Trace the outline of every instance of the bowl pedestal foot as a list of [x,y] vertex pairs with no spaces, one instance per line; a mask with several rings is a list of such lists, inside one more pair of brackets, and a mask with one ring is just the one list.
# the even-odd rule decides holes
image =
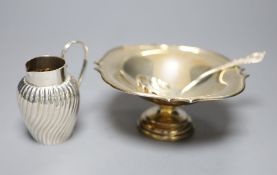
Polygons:
[[160,140],[163,141],[175,141],[187,138],[193,135],[193,126],[191,120],[191,119],[186,113],[186,112],[182,110],[172,106],[166,106],[162,105],[160,106],[155,106],[145,111],[142,115],[138,122],[138,129],[145,135],[154,139]]

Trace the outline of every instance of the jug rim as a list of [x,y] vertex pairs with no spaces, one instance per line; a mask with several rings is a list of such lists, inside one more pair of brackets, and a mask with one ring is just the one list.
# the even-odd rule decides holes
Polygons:
[[65,67],[65,63],[66,64],[64,59],[58,56],[47,55],[44,55],[40,56],[33,58],[26,62],[25,66],[27,72],[47,72],[56,71]]

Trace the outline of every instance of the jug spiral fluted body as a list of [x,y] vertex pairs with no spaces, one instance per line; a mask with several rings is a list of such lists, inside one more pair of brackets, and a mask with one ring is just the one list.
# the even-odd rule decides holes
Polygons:
[[[79,88],[81,78],[86,67],[87,62],[86,58],[88,49],[81,41],[71,41],[65,46],[61,57],[51,56],[41,56],[30,60],[26,64],[27,73],[18,84],[17,95],[18,104],[26,126],[29,132],[36,141],[42,144],[59,144],[64,142],[72,135],[77,119],[77,115],[80,101]],[[66,68],[67,66],[64,59],[64,54],[71,44],[75,44],[75,43],[84,45],[85,57],[81,73],[79,77],[79,81],[67,73]]]

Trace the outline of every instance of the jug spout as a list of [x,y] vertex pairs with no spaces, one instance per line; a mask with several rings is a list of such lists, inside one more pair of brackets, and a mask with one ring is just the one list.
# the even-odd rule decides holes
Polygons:
[[49,86],[58,85],[62,83],[66,80],[67,76],[65,60],[59,57],[49,56],[39,56],[41,57],[37,57],[30,60],[26,63],[26,70],[27,72],[25,78],[26,81],[31,84],[42,87],[45,86]]

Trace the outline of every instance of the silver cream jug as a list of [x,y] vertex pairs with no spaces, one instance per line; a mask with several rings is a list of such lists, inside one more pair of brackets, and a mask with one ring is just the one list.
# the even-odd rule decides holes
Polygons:
[[[20,110],[27,128],[29,132],[36,141],[42,144],[60,144],[67,140],[72,134],[76,121],[76,116],[78,112],[80,99],[79,88],[87,63],[88,48],[82,41],[71,41],[67,43],[62,51],[61,57],[53,56],[41,56],[31,59],[26,64],[27,73],[18,84],[17,98]],[[65,59],[65,54],[72,44],[81,44],[84,51],[84,59],[81,71],[78,80],[77,80],[72,76],[68,74],[66,69],[67,67]]]

